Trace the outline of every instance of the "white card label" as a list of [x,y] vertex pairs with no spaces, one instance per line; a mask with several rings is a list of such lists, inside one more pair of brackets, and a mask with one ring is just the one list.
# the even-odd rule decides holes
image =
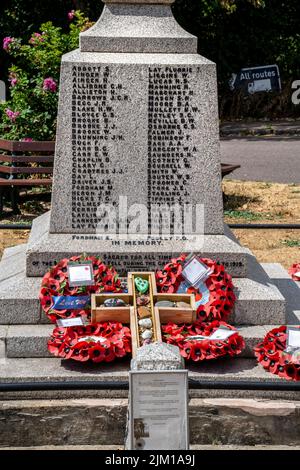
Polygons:
[[95,336],[91,335],[91,336],[80,337],[77,343],[85,341],[86,342],[92,342],[101,343],[106,342],[106,338],[99,336]]
[[83,317],[76,317],[74,318],[58,319],[57,321],[57,325],[61,327],[80,326],[84,325],[82,318]]
[[288,332],[288,337],[287,346],[294,348],[300,348],[300,329],[295,329],[289,328],[287,334]]
[[218,328],[209,338],[211,340],[224,340],[228,338],[238,332],[235,330],[231,330],[222,328]]
[[209,268],[196,257],[193,257],[185,266],[183,270],[182,275],[186,280],[188,282],[192,285],[195,286],[199,283],[205,281],[210,274],[211,272]]
[[205,340],[224,340],[228,338],[238,332],[235,330],[231,330],[227,328],[223,328],[221,327],[218,329],[209,336],[198,335],[192,336],[187,336],[184,341],[189,341],[196,340],[200,341]]
[[68,269],[69,285],[72,287],[77,287],[81,286],[94,285],[94,280],[92,263],[87,262],[83,264],[77,263],[68,263]]

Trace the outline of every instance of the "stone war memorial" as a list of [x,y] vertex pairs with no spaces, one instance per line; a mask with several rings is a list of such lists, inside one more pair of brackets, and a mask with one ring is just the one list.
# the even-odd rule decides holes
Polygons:
[[176,23],[171,10],[172,0],[104,0],[105,6],[99,21],[81,34],[79,48],[62,57],[57,131],[51,211],[34,220],[28,243],[5,249],[0,266],[0,391],[7,431],[1,433],[0,446],[81,445],[124,445],[128,449],[188,449],[190,445],[227,444],[249,445],[262,444],[283,445],[299,441],[299,406],[296,400],[300,370],[295,359],[299,350],[299,288],[279,264],[260,264],[249,250],[240,244],[223,220],[216,65],[198,54],[197,39]]

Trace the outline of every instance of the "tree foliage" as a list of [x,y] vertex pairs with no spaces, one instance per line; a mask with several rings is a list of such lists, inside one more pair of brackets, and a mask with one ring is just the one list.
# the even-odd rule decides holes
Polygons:
[[47,140],[55,138],[59,75],[61,58],[63,54],[78,47],[79,32],[92,25],[82,12],[74,12],[68,33],[64,33],[60,27],[54,26],[52,22],[47,22],[41,25],[39,32],[33,33],[28,43],[23,44],[20,38],[5,37],[3,44],[5,50],[14,60],[14,64],[9,68],[10,99],[0,106],[0,132],[2,137],[14,140],[24,139]]

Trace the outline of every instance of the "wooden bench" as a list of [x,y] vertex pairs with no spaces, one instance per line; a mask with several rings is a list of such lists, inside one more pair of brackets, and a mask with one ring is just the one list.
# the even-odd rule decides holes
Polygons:
[[29,187],[52,186],[52,179],[48,176],[53,174],[53,166],[55,141],[45,141],[41,142],[35,141],[30,142],[18,141],[11,141],[0,139],[0,216],[3,211],[4,196],[7,195],[11,202],[13,213],[19,213],[18,201],[20,188]]
[[237,165],[221,163],[222,178],[223,178],[235,170],[241,167],[241,165]]

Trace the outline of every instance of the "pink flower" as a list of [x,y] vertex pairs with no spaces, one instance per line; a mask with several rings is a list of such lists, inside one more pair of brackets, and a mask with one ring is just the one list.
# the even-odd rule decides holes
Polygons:
[[75,10],[71,10],[68,14],[68,18],[70,22],[71,21],[74,19],[75,14]]
[[44,32],[43,35],[39,33],[34,33],[29,41],[30,44],[35,45],[44,41],[44,36],[43,38]]
[[9,76],[9,80],[11,84],[12,88],[13,87],[17,84],[18,80],[16,74],[13,72],[11,72]]
[[17,117],[20,115],[20,112],[16,111],[16,112],[13,111],[8,108],[6,108],[5,112],[8,118],[13,122],[15,122]]
[[44,78],[43,86],[43,90],[45,91],[56,92],[57,90],[57,83],[50,77],[45,79]]
[[33,140],[33,138],[27,137],[22,139],[20,139],[24,142],[32,142]]
[[3,48],[6,52],[7,51],[9,50],[10,44],[14,42],[14,38],[12,37],[5,37],[3,40]]

